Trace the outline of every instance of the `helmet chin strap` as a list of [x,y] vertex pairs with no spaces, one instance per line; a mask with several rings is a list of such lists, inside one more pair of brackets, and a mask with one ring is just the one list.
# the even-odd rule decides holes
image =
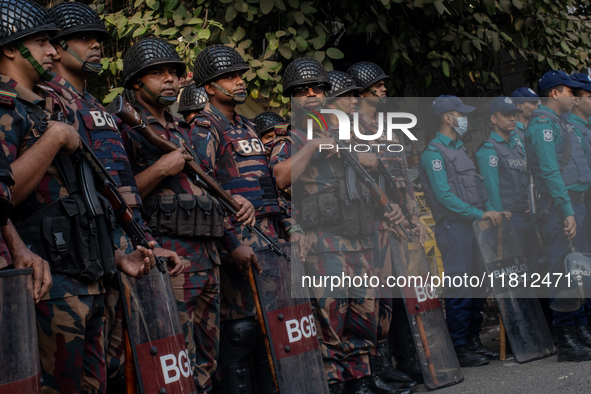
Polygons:
[[94,74],[98,74],[102,69],[101,63],[88,62],[84,60],[73,50],[72,50],[64,40],[61,40],[60,43],[61,47],[65,50],[79,62],[82,64],[82,70],[86,71],[86,72]]
[[235,104],[242,104],[246,101],[247,97],[247,93],[230,94],[230,92],[225,89],[218,84],[213,81],[209,83],[221,92],[229,97],[233,98],[232,99]]
[[43,80],[48,82],[53,79],[53,74],[42,67],[33,56],[28,48],[24,45],[22,41],[18,41],[18,48],[22,56],[27,59],[30,63],[40,75]]
[[164,106],[170,106],[176,102],[177,100],[177,96],[167,96],[157,95],[150,90],[141,80],[139,77],[138,80],[139,87],[143,89],[148,95],[154,99],[160,104]]

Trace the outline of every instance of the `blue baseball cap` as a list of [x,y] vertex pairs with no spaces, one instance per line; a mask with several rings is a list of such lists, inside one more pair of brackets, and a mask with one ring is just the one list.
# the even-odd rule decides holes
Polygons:
[[433,101],[432,106],[434,115],[436,115],[451,111],[457,111],[463,114],[469,114],[477,108],[471,106],[465,105],[458,97],[450,95],[441,95]]
[[494,99],[489,106],[490,113],[491,115],[498,111],[505,114],[512,112],[523,112],[521,109],[517,108],[512,99],[505,96],[501,96]]
[[517,89],[512,93],[511,98],[515,104],[520,104],[526,102],[537,102],[539,99],[539,97],[533,89],[526,87],[522,87]]
[[582,84],[571,79],[565,71],[559,70],[552,70],[547,72],[540,78],[538,86],[539,86],[539,91],[544,91],[553,87],[562,85],[573,88],[578,88],[582,87]]
[[573,81],[577,82],[582,84],[581,89],[591,92],[591,78],[588,74],[584,73],[574,73],[570,75],[570,76]]

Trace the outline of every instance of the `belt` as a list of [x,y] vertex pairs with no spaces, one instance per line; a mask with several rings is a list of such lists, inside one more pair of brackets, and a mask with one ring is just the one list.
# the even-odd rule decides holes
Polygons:
[[[583,203],[585,200],[586,196],[589,196],[589,193],[573,191],[572,190],[568,190],[568,194],[570,198],[571,202],[579,203]],[[552,198],[549,192],[544,192],[546,193],[541,193],[539,200],[540,201],[548,201],[552,200]]]

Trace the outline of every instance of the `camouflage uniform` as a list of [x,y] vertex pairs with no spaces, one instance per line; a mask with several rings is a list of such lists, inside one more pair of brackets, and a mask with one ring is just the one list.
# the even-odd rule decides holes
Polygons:
[[[323,288],[314,288],[311,292],[312,303],[315,307],[315,318],[317,323],[326,373],[329,384],[353,380],[370,375],[369,360],[369,349],[376,341],[377,320],[376,299],[373,288],[353,290],[341,289],[327,298]],[[335,234],[317,230],[305,231],[311,242],[312,246],[306,262],[306,271],[308,275],[341,275],[342,271],[349,276],[372,274],[371,262],[373,258],[372,245],[369,238],[358,239],[348,239]],[[335,184],[344,174],[343,164],[336,158],[324,159],[316,152],[305,171],[293,186],[301,188],[308,194],[312,195]],[[271,152],[271,167],[282,161],[286,160],[302,148],[307,141],[306,133],[292,127],[289,135],[276,139]],[[324,130],[317,134],[314,138],[329,137],[328,132]]]
[[[220,305],[219,271],[220,257],[214,240],[181,238],[161,235],[157,239],[163,247],[178,253],[185,268],[182,274],[171,279],[185,336],[188,342],[188,348],[194,373],[201,391],[211,390],[211,377],[216,368],[219,347]],[[162,155],[161,151],[149,143],[136,131],[128,131],[124,138],[134,173],[138,174],[154,164]],[[173,117],[169,112],[165,112],[167,123],[165,127],[145,108],[136,103],[135,107],[146,123],[163,136],[179,145],[189,143],[186,131],[178,126],[180,119]],[[175,194],[187,194],[202,196],[206,193],[203,189],[193,184],[185,174],[181,172],[177,176],[165,178],[148,196],[157,196]],[[230,251],[240,246],[235,230],[226,222],[225,234],[221,241],[223,247]]]
[[[53,285],[48,294],[36,305],[39,348],[44,384],[43,393],[72,392],[103,392],[105,388],[104,325],[105,313],[102,281],[82,282],[62,274],[52,274]],[[45,99],[37,93],[29,90],[8,77],[1,75],[1,80],[17,92],[18,96],[14,108],[0,107],[0,127],[5,139],[4,148],[9,161],[13,162],[30,148],[41,136],[42,132],[27,113],[23,99],[29,105],[35,105],[39,111],[45,106]],[[56,166],[52,164],[34,191],[20,206],[30,212],[36,212],[53,202],[68,194]],[[19,224],[15,218],[15,226]]]
[[[270,238],[277,240],[278,230],[289,231],[291,224],[290,220],[280,208],[277,199],[278,193],[274,182],[270,174],[268,159],[261,142],[258,138],[251,123],[246,119],[236,114],[234,119],[235,125],[229,122],[221,112],[208,102],[193,124],[190,135],[203,167],[213,170],[213,174],[223,188],[233,194],[239,194],[250,200],[254,207],[257,223]],[[221,277],[222,285],[221,317],[222,321],[255,316],[253,296],[248,283],[226,253],[222,252],[222,260]],[[242,244],[255,248],[267,245],[232,216],[232,223],[238,233],[238,238]]]

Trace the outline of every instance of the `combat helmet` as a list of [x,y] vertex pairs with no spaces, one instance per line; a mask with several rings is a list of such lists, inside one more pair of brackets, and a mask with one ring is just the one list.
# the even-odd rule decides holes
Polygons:
[[240,104],[246,101],[247,96],[246,93],[232,94],[213,81],[217,77],[234,72],[240,71],[244,72],[249,70],[250,66],[246,63],[238,51],[231,47],[224,45],[213,45],[207,47],[199,53],[195,60],[195,64],[193,74],[193,78],[197,87],[200,87],[207,83],[211,83],[214,87],[226,95],[232,98],[236,104]]
[[349,74],[341,71],[332,71],[328,73],[331,84],[331,90],[327,94],[328,97],[337,97],[342,94],[353,91],[359,90],[359,88]]
[[379,66],[374,63],[370,62],[359,62],[354,64],[347,70],[347,74],[351,76],[361,91],[364,91],[377,82],[381,80],[388,79],[389,77]]
[[42,67],[32,55],[28,48],[24,46],[22,39],[34,34],[43,33],[48,33],[51,37],[57,33],[58,28],[48,15],[47,11],[35,2],[23,0],[0,0],[0,47],[13,42],[18,49],[22,56],[28,60],[45,81],[49,81],[53,79],[53,75]]
[[326,84],[326,90],[330,90],[331,86],[330,80],[326,71],[320,62],[312,58],[302,57],[291,62],[285,69],[283,77],[283,96],[290,96],[294,88],[312,83],[322,83]]
[[78,61],[82,64],[82,69],[90,73],[97,74],[103,69],[101,63],[94,63],[83,60],[79,55],[69,47],[65,40],[67,36],[82,32],[88,32],[96,34],[99,41],[105,40],[108,36],[108,32],[103,22],[97,13],[85,4],[74,1],[66,1],[51,7],[48,11],[49,16],[55,23],[61,32],[53,38],[52,42],[56,43],[66,50]]
[[270,111],[265,111],[256,116],[254,120],[257,135],[261,138],[266,134],[272,130],[277,124],[287,122],[280,115],[274,112]]
[[158,101],[161,105],[172,105],[176,100],[175,96],[167,96],[157,95],[149,90],[142,82],[139,75],[143,70],[156,65],[167,64],[171,64],[176,67],[177,75],[180,77],[184,75],[186,70],[186,66],[172,45],[163,39],[155,37],[149,37],[136,42],[126,53],[123,60],[123,71],[124,87],[131,89],[134,83],[138,83],[149,95]]
[[181,94],[179,101],[179,105],[178,112],[184,115],[202,110],[208,101],[208,97],[204,87],[198,87],[193,83],[186,87]]

